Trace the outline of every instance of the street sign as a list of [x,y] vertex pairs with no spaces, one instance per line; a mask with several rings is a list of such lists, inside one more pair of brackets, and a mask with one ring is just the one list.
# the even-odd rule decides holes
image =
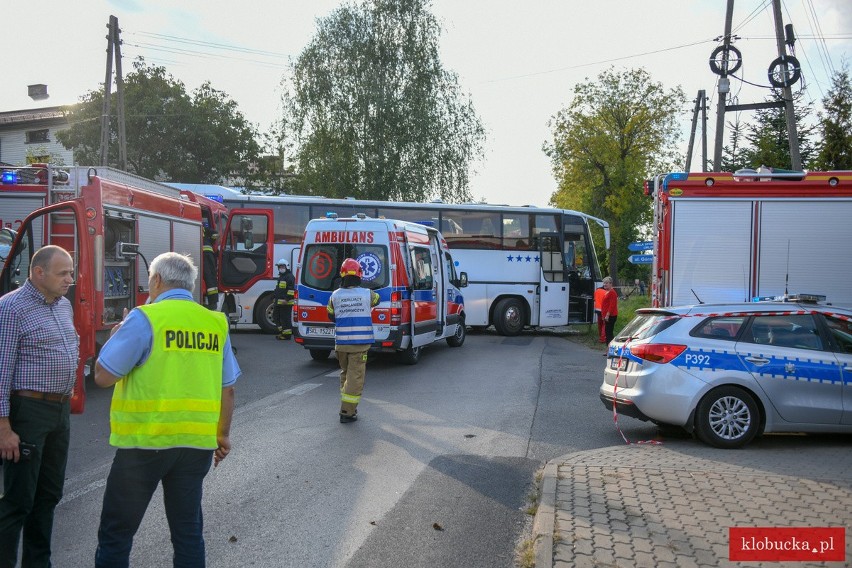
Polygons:
[[647,250],[652,250],[654,245],[653,241],[647,241],[643,242],[633,242],[628,245],[628,251],[639,252]]
[[628,257],[628,261],[633,264],[650,264],[653,262],[654,254],[635,254]]

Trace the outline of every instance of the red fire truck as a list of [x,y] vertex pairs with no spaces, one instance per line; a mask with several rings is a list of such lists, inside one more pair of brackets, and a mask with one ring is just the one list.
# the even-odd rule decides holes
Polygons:
[[844,306],[852,306],[852,255],[849,251],[852,233],[852,171],[802,172],[775,172],[762,168],[731,173],[710,172],[696,173],[673,173],[659,176],[647,184],[654,197],[654,246],[651,293],[653,306],[752,301],[761,298],[779,298],[788,293],[806,293],[824,296],[827,303]]
[[[56,167],[40,164],[25,168],[3,169],[0,187],[0,255],[4,268],[0,277],[0,296],[19,287],[27,277],[33,253],[45,244],[56,244],[68,250],[74,260],[75,284],[68,296],[74,308],[75,325],[80,336],[80,362],[72,402],[72,412],[83,412],[85,399],[85,378],[92,373],[95,359],[110,330],[122,319],[123,311],[144,303],[148,296],[148,262],[162,252],[174,251],[189,255],[200,267],[202,256],[202,228],[205,217],[210,224],[221,222],[221,212],[211,200],[189,199],[177,189],[110,168],[94,167]],[[195,293],[198,300],[200,286],[196,285]]]

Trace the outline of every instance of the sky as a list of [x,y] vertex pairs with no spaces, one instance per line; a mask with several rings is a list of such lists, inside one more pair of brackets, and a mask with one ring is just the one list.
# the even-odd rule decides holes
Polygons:
[[[697,91],[704,88],[708,97],[708,154],[712,159],[715,134],[717,76],[711,72],[707,60],[724,32],[726,0],[432,0],[432,10],[443,26],[440,57],[445,69],[455,72],[462,90],[468,94],[487,131],[483,159],[472,165],[471,192],[475,199],[495,203],[546,206],[557,185],[542,146],[553,137],[548,121],[570,103],[575,85],[593,80],[601,71],[643,68],[668,90],[681,86],[688,100],[682,116],[684,156]],[[190,91],[207,80],[234,100],[249,121],[266,131],[280,111],[280,84],[291,63],[317,32],[317,20],[326,17],[342,4],[341,0],[245,0],[237,1],[210,0],[42,0],[36,9],[25,0],[6,0],[3,11],[6,33],[0,35],[0,48],[7,76],[0,84],[0,112],[74,103],[89,90],[102,88],[106,66],[106,26],[110,15],[117,16],[121,30],[124,74],[137,56],[163,66]],[[848,0],[781,0],[784,23],[793,23],[797,38],[795,53],[802,65],[804,80],[793,89],[805,88],[805,99],[818,104],[830,87],[829,75],[852,57],[852,2]],[[755,85],[767,85],[767,67],[777,56],[771,0],[735,0],[733,15],[734,44],[743,54],[743,66],[737,75]],[[770,91],[732,79],[731,91],[740,103],[762,102]],[[48,84],[49,99],[33,102],[27,95],[28,84]],[[700,144],[697,140],[692,169],[700,170]]]

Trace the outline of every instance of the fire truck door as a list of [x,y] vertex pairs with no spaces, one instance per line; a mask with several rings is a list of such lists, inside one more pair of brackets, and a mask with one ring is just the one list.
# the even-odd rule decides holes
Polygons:
[[272,277],[274,238],[274,225],[271,211],[266,210],[237,209],[230,212],[226,229],[221,243],[219,268],[221,291],[243,293],[260,280]]
[[539,289],[539,326],[554,326],[567,325],[569,312],[569,299],[568,288],[569,284],[567,280],[562,247],[559,233],[541,233],[539,237],[540,276]]

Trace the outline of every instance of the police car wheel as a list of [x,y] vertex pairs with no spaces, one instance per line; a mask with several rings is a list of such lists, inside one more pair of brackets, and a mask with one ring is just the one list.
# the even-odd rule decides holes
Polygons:
[[723,386],[709,392],[700,402],[696,411],[696,433],[699,439],[706,443],[715,447],[728,449],[742,447],[751,441],[758,433],[760,422],[760,412],[754,398],[744,390],[733,386]]
[[465,323],[463,317],[459,323],[456,331],[453,336],[447,338],[446,341],[450,347],[458,347],[462,346],[465,340],[466,336],[466,328]]

